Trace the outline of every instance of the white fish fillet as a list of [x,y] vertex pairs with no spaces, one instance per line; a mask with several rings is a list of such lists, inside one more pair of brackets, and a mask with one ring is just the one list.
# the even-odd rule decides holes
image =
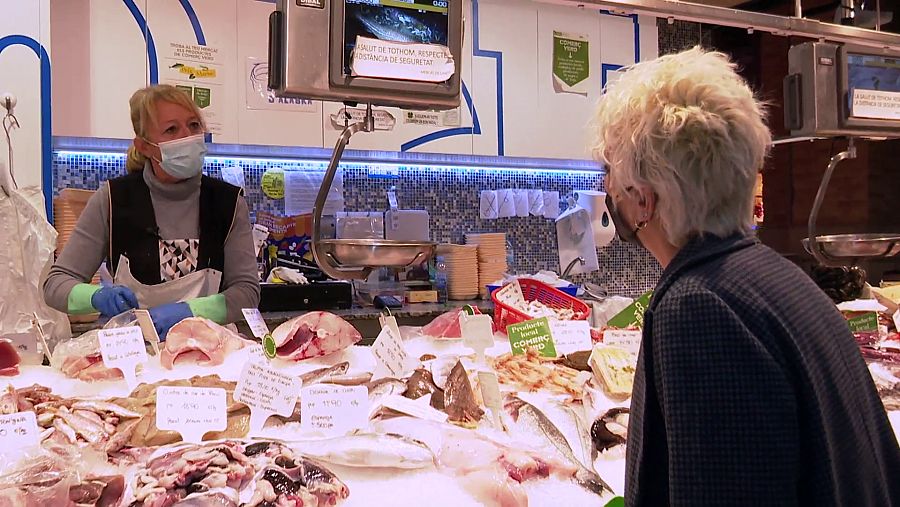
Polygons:
[[417,469],[435,465],[435,454],[423,443],[404,436],[389,434],[359,433],[335,438],[303,442],[298,448],[303,454],[335,464],[354,467]]
[[172,369],[177,358],[183,354],[198,359],[197,363],[206,366],[216,366],[222,364],[228,354],[243,347],[247,343],[240,335],[216,323],[204,318],[192,317],[175,324],[170,330],[163,348],[160,353],[160,364],[167,369]]

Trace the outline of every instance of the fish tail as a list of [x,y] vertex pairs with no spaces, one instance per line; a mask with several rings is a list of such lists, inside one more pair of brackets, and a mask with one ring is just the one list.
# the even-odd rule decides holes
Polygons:
[[576,471],[575,478],[577,483],[589,491],[601,496],[607,493],[613,493],[611,487],[597,474],[583,468]]

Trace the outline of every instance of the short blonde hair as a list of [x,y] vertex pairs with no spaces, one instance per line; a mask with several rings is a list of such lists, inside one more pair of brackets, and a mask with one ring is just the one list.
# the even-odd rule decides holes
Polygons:
[[[131,97],[129,101],[131,122],[136,137],[147,139],[148,126],[156,124],[156,104],[161,101],[173,103],[192,111],[199,119],[205,131],[205,124],[201,110],[194,102],[188,93],[169,84],[156,84],[137,90]],[[128,150],[126,164],[128,172],[142,171],[148,159],[138,151],[133,143]]]
[[595,158],[611,166],[617,182],[622,188],[643,184],[650,186],[658,195],[656,211],[670,243],[680,248],[691,236],[707,233],[722,237],[738,232],[749,233],[753,223],[752,213],[754,185],[771,143],[771,134],[765,123],[765,108],[738,74],[726,55],[696,48],[632,66],[607,87],[599,102],[592,128],[596,129]]

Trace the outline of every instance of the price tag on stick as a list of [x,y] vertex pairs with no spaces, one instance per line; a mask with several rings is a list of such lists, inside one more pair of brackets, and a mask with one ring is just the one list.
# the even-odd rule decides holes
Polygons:
[[137,365],[147,362],[147,353],[141,328],[136,326],[100,330],[98,336],[103,363],[108,368],[118,368],[122,373],[130,390],[137,386],[136,373]]
[[305,431],[318,432],[331,436],[343,435],[367,424],[369,408],[368,389],[364,386],[356,386],[350,387],[325,384],[318,384],[302,388],[301,393],[301,429]]
[[200,443],[205,434],[212,431],[224,431],[227,426],[227,402],[225,389],[219,388],[176,387],[161,386],[157,388],[156,421],[157,428],[161,430],[172,430],[180,433],[184,441],[192,443]]
[[250,423],[250,432],[255,433],[262,429],[269,417],[274,414],[288,417],[293,413],[302,382],[299,378],[275,370],[264,364],[248,361],[244,366],[234,392],[234,399],[247,405],[251,410]]
[[13,452],[17,454],[28,448],[38,447],[39,443],[39,436],[40,432],[37,425],[35,412],[31,411],[0,415],[0,454],[9,452]]
[[388,376],[395,377],[399,377],[405,371],[408,360],[408,355],[405,349],[401,338],[392,325],[386,325],[382,329],[371,348],[372,352],[376,359],[376,369],[372,379],[376,379]]

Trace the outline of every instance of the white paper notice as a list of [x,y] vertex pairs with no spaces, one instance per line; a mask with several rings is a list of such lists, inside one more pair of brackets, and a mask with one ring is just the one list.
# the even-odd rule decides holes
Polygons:
[[322,433],[326,435],[343,435],[355,429],[363,427],[367,424],[369,405],[368,392],[366,386],[355,386],[351,387],[323,384],[301,388],[301,430]]
[[224,90],[227,56],[225,51],[220,53],[218,46],[170,42],[168,47],[160,46],[160,83],[171,84],[188,94],[202,111],[208,132],[218,135],[225,133],[225,106],[226,100]]
[[557,219],[560,213],[559,191],[545,191],[543,194],[543,217],[550,219]]
[[418,418],[443,423],[447,421],[448,417],[446,413],[436,410],[430,406],[430,395],[414,400],[397,395],[390,395],[382,398],[381,402],[381,406]]
[[355,48],[352,55],[351,69],[354,75],[366,77],[387,78],[438,83],[446,81],[455,73],[454,60],[449,48],[443,45],[399,42],[389,41],[357,36]]
[[490,190],[482,190],[480,194],[480,219],[495,219],[499,217],[499,205],[497,192]]
[[561,321],[555,320],[549,321],[551,332],[558,356],[579,351],[590,351],[593,345],[590,333],[590,325],[588,321],[578,320]]
[[400,378],[400,375],[405,372],[408,361],[408,355],[404,347],[401,337],[391,325],[386,325],[382,329],[371,348],[372,353],[375,357],[377,363],[375,372],[373,374],[373,380],[388,376]]
[[851,105],[852,116],[870,118],[890,120],[900,120],[900,92],[858,89],[852,90],[852,107]]
[[184,441],[192,443],[199,443],[207,432],[225,430],[227,426],[227,412],[226,391],[220,388],[174,387],[160,386],[157,390],[156,417],[156,425],[158,429],[176,431],[180,433]]
[[293,413],[299,394],[302,383],[299,378],[280,372],[262,364],[251,360],[245,363],[234,392],[234,399],[247,405],[251,409],[250,426],[250,432],[256,432],[263,428],[268,418],[274,414],[288,417]]
[[236,166],[231,166],[227,167],[223,167],[221,171],[222,179],[226,182],[239,187],[244,188],[245,182],[243,168]]
[[39,443],[39,436],[40,432],[37,425],[35,412],[31,411],[0,415],[0,455],[9,452],[13,452],[17,454],[28,448],[37,447]]
[[[285,175],[285,187],[284,191],[285,215],[290,216],[312,213],[318,192],[324,178],[324,171],[306,170],[286,170]],[[344,190],[342,169],[339,168],[336,173],[323,208],[323,214],[331,215],[344,210],[345,206],[343,195]]]
[[269,330],[259,310],[254,308],[243,308],[242,312],[251,331],[256,338],[262,339],[265,335],[269,334]]
[[133,389],[137,384],[135,372],[138,364],[146,363],[148,359],[142,331],[138,325],[120,328],[100,330],[98,336],[103,363],[108,368],[117,368],[122,372],[129,389]]
[[513,189],[515,208],[517,217],[528,217],[529,213],[528,190],[524,189]]
[[319,111],[320,102],[305,98],[287,97],[277,97],[273,91],[268,87],[268,63],[266,59],[248,57],[246,64],[247,81],[246,92],[246,108],[250,110],[271,110],[301,112],[314,113]]
[[619,330],[607,329],[603,334],[603,344],[616,346],[626,350],[636,356],[638,355],[640,349],[642,334],[642,330]]
[[539,189],[528,189],[528,199],[529,213],[533,216],[543,216],[544,205],[543,196],[543,191]]
[[[361,108],[349,108],[345,107],[340,109],[337,113],[330,115],[332,127],[337,130],[343,130],[345,125],[363,121],[366,115],[366,110]],[[392,131],[396,123],[396,119],[391,113],[386,110],[380,109],[373,109],[374,124],[375,130]]]
[[501,189],[496,191],[497,194],[499,214],[497,215],[501,218],[507,218],[516,216],[515,196],[512,189]]

